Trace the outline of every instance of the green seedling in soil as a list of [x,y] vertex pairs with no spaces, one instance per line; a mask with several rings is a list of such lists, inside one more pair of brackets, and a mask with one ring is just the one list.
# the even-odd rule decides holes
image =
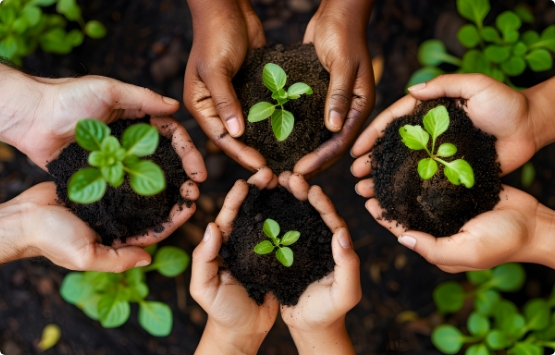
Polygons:
[[275,248],[279,248],[276,252],[276,257],[284,266],[289,267],[292,265],[294,260],[293,251],[288,247],[298,241],[300,237],[300,232],[296,231],[289,231],[280,239],[278,237],[280,233],[280,227],[278,223],[271,219],[266,219],[263,225],[263,233],[271,240],[266,240],[259,243],[254,248],[255,253],[261,255],[268,254],[274,251]]
[[146,249],[150,254],[154,254],[153,261],[151,265],[131,269],[119,274],[103,272],[71,272],[64,278],[60,290],[60,294],[65,301],[78,307],[89,317],[100,322],[104,328],[116,328],[126,323],[130,315],[130,302],[138,303],[139,307],[138,318],[140,325],[153,336],[162,337],[170,334],[173,326],[173,315],[170,307],[161,302],[145,300],[149,293],[149,288],[146,283],[146,272],[156,270],[165,277],[174,277],[179,275],[190,265],[190,257],[186,252],[176,247],[166,246],[156,250],[158,246],[154,245]]
[[[503,298],[500,292],[516,292],[522,288],[526,276],[521,264],[509,263],[487,270],[467,272],[467,278],[473,289],[467,290],[458,282],[450,281],[438,285],[432,295],[438,311],[445,323],[435,328],[431,336],[432,343],[445,354],[456,354],[466,345],[464,355],[489,355],[493,354],[538,355],[544,354],[544,347],[555,349],[555,295],[555,287],[547,299],[537,298],[528,300],[520,311],[514,303]],[[460,323],[461,313],[447,323],[446,314],[459,312],[467,301],[473,301],[473,309],[464,323]],[[466,328],[468,335],[463,332]]]
[[457,10],[462,17],[472,22],[462,25],[457,34],[458,40],[467,50],[461,58],[448,53],[443,42],[436,39],[424,41],[420,46],[418,52],[418,60],[424,67],[416,71],[411,77],[407,87],[430,80],[445,73],[444,69],[451,67],[456,67],[448,72],[463,73],[482,73],[505,83],[515,89],[521,89],[512,84],[510,77],[520,76],[528,67],[535,72],[550,70],[554,64],[552,55],[555,51],[555,25],[550,25],[540,33],[530,30],[520,33],[523,24],[533,24],[535,19],[527,6],[523,4],[518,4],[513,11],[506,11],[497,16],[494,24],[485,26],[483,21],[490,11],[490,4],[488,0],[457,0]]
[[142,160],[138,158],[154,153],[158,145],[159,139],[159,134],[155,127],[144,123],[132,125],[125,130],[121,138],[121,145],[118,139],[110,135],[110,128],[102,122],[91,119],[85,119],[78,122],[75,133],[77,143],[84,149],[91,152],[88,158],[88,162],[92,167],[81,169],[70,178],[68,189],[70,201],[82,204],[88,204],[98,201],[104,196],[107,183],[116,188],[123,184],[125,172],[128,174],[131,188],[138,194],[145,196],[152,196],[164,190],[166,185],[163,170],[150,160]]
[[277,104],[273,104],[269,102],[260,102],[252,106],[249,111],[248,118],[248,122],[258,122],[271,117],[271,124],[273,132],[278,141],[284,141],[292,132],[294,125],[294,117],[292,113],[284,109],[284,104],[291,100],[298,99],[302,94],[311,95],[313,92],[312,88],[306,84],[298,82],[292,85],[286,91],[284,88],[287,78],[285,71],[279,66],[273,63],[269,63],[264,66],[262,78],[264,84],[272,93],[272,99],[276,100]]
[[[33,53],[39,44],[43,51],[58,54],[66,54],[71,52],[73,48],[81,45],[86,35],[95,39],[103,38],[106,34],[106,29],[99,21],[93,20],[85,23],[81,13],[81,8],[77,5],[76,0],[5,0],[1,2],[0,19],[0,57],[5,57],[18,65],[22,65],[22,58]],[[67,20],[77,22],[81,28],[66,31]],[[56,14],[48,8],[44,13],[42,8],[47,8],[56,4]]]
[[[418,167],[418,173],[422,179],[427,180],[433,177],[438,169],[437,161],[445,166],[444,173],[448,180],[455,185],[464,184],[467,188],[471,188],[474,184],[474,174],[471,166],[464,159],[458,159],[448,162],[440,158],[450,157],[456,154],[457,150],[456,146],[451,143],[442,143],[435,152],[436,139],[448,129],[450,122],[449,114],[445,106],[441,105],[429,111],[424,117],[423,121],[425,130],[420,126],[405,125],[399,129],[402,141],[407,147],[413,150],[425,150],[430,157],[419,160]],[[431,134],[432,142],[431,150],[428,149],[428,142]]]

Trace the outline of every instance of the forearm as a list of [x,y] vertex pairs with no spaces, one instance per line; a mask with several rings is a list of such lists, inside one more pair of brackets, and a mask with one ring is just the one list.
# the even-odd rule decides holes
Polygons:
[[26,223],[24,220],[28,214],[28,204],[17,199],[17,198],[9,202],[0,205],[0,264],[23,258],[35,256],[28,244],[29,237],[26,233]]
[[555,270],[555,211],[539,203],[535,213],[535,218],[531,218],[531,220],[535,220],[535,225],[533,239],[531,246],[528,259],[527,261],[547,266]]
[[266,334],[243,334],[239,335],[234,333],[228,329],[222,329],[212,322],[211,322],[209,318],[198,347],[195,352],[196,355],[246,355],[257,354],[258,350]]
[[345,21],[345,23],[355,23],[360,25],[365,29],[368,24],[370,17],[374,1],[372,0],[345,0],[341,1],[333,0],[322,0],[322,1],[315,16],[333,16]]
[[324,330],[313,331],[315,332],[297,330],[290,328],[290,331],[298,351],[300,355],[334,355],[338,354],[345,355],[355,354],[355,352],[350,338],[346,330],[344,318],[332,326]]
[[552,78],[523,92],[527,98],[529,103],[529,114],[528,116],[530,127],[533,130],[537,151],[545,146],[555,142],[555,105],[552,98],[555,97],[555,78]]

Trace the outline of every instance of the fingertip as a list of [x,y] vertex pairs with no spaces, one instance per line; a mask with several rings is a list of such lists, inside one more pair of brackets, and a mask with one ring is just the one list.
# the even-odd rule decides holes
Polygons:
[[233,116],[224,120],[224,124],[226,128],[229,133],[233,138],[237,138],[241,136],[244,132],[245,127],[244,126],[244,121],[242,118],[242,114],[240,118],[238,115],[233,115]]
[[339,132],[341,129],[343,125],[344,121],[344,115],[342,114],[338,111],[334,109],[332,109],[331,111],[330,109],[328,116],[328,120],[326,121],[326,125],[328,129],[332,132]]

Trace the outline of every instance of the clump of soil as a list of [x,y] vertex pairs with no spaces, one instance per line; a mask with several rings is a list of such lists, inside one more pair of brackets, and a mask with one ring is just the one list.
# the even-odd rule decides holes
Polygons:
[[[502,189],[499,176],[501,172],[495,147],[496,138],[476,128],[461,106],[465,104],[463,100],[455,100],[444,98],[421,103],[412,114],[398,118],[387,127],[384,136],[377,141],[371,156],[375,195],[381,206],[385,211],[382,217],[388,220],[396,221],[408,229],[423,231],[438,237],[456,234],[467,221],[480,214],[492,210],[500,199],[499,194]],[[430,109],[443,104],[448,110],[451,122],[447,131],[437,138],[436,147],[445,142],[453,143],[457,148],[457,153],[445,161],[450,161],[461,158],[466,160],[474,170],[475,184],[470,190],[463,185],[452,185],[444,175],[444,166],[438,163],[439,169],[430,180],[422,180],[417,171],[418,162],[429,155],[423,150],[417,151],[407,148],[400,138],[399,128],[407,124],[423,126],[423,117]]]
[[233,84],[242,107],[245,120],[251,107],[260,101],[275,102],[271,97],[271,93],[264,85],[262,79],[263,67],[268,63],[274,63],[283,68],[287,75],[286,89],[291,85],[297,82],[302,82],[308,84],[314,92],[311,96],[303,95],[298,99],[289,101],[284,105],[285,109],[293,113],[295,120],[294,128],[290,136],[284,142],[279,142],[275,137],[272,130],[270,119],[254,123],[246,122],[246,129],[241,139],[244,143],[257,149],[265,158],[269,167],[277,174],[287,170],[292,170],[296,162],[319,146],[331,137],[332,133],[324,127],[324,106],[330,78],[329,74],[321,64],[317,56],[313,44],[299,44],[288,47],[281,45],[250,50],[242,67],[233,80]]
[[[170,140],[160,135],[159,144],[154,154],[141,158],[151,160],[160,166],[164,172],[166,180],[166,190],[154,196],[147,197],[138,195],[131,189],[127,175],[119,188],[114,188],[108,185],[104,196],[100,201],[90,204],[82,205],[69,201],[67,189],[70,177],[81,168],[88,167],[88,152],[83,149],[76,143],[71,144],[63,150],[58,158],[47,165],[49,173],[54,177],[60,202],[69,207],[71,211],[84,221],[102,237],[103,244],[110,245],[117,239],[124,241],[127,237],[146,234],[149,228],[157,232],[162,232],[164,228],[162,224],[170,220],[170,210],[177,203],[181,208],[184,204],[188,207],[192,204],[180,195],[180,186],[189,179],[183,169],[182,161],[175,151]],[[135,123],[149,123],[149,119],[141,120],[120,120],[110,125],[112,135],[119,139],[126,128]]]
[[[259,305],[263,303],[265,294],[271,291],[282,305],[296,305],[301,295],[309,285],[330,273],[334,268],[334,263],[331,246],[332,233],[322,220],[319,213],[307,202],[299,201],[282,187],[272,190],[260,190],[252,184],[234,223],[234,227],[227,242],[222,245],[220,253],[232,275],[244,285],[248,293]],[[268,218],[274,219],[281,226],[280,239],[287,231],[294,230],[299,231],[301,235],[299,240],[290,246],[294,254],[294,261],[291,267],[284,267],[275,256],[275,251],[269,254],[259,255],[254,252],[255,245],[264,240],[268,240],[262,230],[264,221]]]

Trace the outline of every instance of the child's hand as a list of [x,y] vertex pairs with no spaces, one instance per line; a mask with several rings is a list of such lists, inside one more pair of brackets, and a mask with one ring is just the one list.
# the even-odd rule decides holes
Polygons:
[[[346,223],[337,213],[331,201],[318,186],[309,187],[304,178],[297,173],[289,177],[286,187],[298,198],[308,200],[313,207],[318,211],[326,224],[334,234],[332,240],[332,252],[336,264],[334,271],[321,280],[315,282],[308,287],[301,296],[297,305],[292,307],[288,306],[281,306],[281,314],[284,321],[288,326],[300,354],[343,354],[354,354],[354,350],[345,328],[345,315],[350,310],[360,301],[362,294],[360,282],[360,261],[354,250]],[[280,180],[287,180],[287,174],[282,174]]]
[[[261,343],[275,322],[279,307],[278,302],[272,294],[268,293],[263,304],[259,307],[254,300],[249,297],[243,285],[233,278],[229,272],[219,270],[221,261],[218,255],[223,240],[227,239],[233,228],[233,223],[242,204],[248,193],[248,185],[244,180],[239,180],[230,191],[218,216],[215,223],[209,224],[203,240],[195,250],[193,254],[191,288],[191,295],[208,314],[208,321],[196,354],[256,354]],[[263,189],[268,187],[272,188],[277,185],[277,180],[269,168],[263,168],[247,181]]]

